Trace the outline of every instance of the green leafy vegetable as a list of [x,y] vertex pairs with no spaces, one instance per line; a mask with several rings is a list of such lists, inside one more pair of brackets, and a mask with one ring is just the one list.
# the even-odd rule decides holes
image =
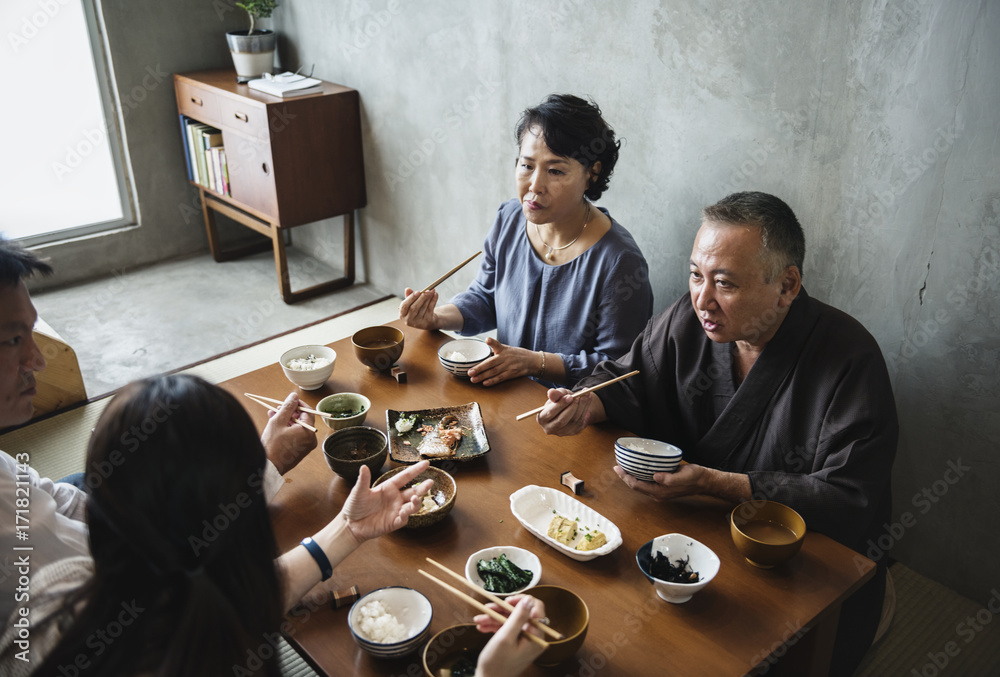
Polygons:
[[485,589],[490,592],[498,593],[509,593],[524,587],[533,579],[533,572],[522,569],[509,560],[502,552],[498,557],[488,560],[480,559],[477,563],[477,571],[484,584]]

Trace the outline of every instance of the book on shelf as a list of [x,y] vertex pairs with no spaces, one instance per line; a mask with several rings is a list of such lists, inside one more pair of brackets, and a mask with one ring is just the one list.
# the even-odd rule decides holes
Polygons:
[[223,193],[226,197],[231,195],[229,181],[228,167],[226,159],[226,155],[224,147],[219,149],[219,153],[221,166],[221,174],[223,182]]
[[188,147],[189,162],[192,179],[195,183],[201,184],[201,165],[198,160],[200,147],[197,141],[201,129],[209,126],[191,119],[186,130],[187,134],[186,143]]
[[210,127],[201,131],[201,140],[204,151],[203,156],[205,164],[205,172],[203,185],[209,189],[216,190],[215,170],[214,165],[209,156],[209,152],[214,148],[223,146],[222,134],[221,131],[215,128]]
[[181,124],[184,135],[184,143],[185,157],[189,179],[193,182],[222,194],[227,194],[220,162],[213,157],[213,151],[216,156],[223,146],[223,138],[221,130],[206,124],[185,116],[181,116]]
[[211,189],[224,196],[229,196],[226,174],[224,147],[212,147],[208,151],[210,172],[212,179]]
[[277,75],[266,74],[263,78],[252,80],[247,83],[250,88],[276,97],[285,98],[308,95],[322,92],[322,81],[293,73],[288,72]]
[[180,120],[185,159],[186,168],[189,182],[194,180],[191,163],[190,145],[188,142],[188,127],[196,122],[184,115],[180,115]]

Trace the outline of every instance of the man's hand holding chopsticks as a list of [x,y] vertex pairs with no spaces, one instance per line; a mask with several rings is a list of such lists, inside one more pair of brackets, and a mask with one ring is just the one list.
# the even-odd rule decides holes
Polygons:
[[574,397],[571,390],[563,388],[547,390],[548,400],[535,419],[548,435],[567,436],[578,434],[590,424],[602,421],[606,419],[605,411],[601,399],[589,393]]

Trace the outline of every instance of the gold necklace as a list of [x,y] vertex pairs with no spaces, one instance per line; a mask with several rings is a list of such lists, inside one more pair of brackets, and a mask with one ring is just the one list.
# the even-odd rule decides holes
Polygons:
[[591,214],[591,210],[588,203],[586,219],[580,232],[572,241],[565,245],[557,247],[552,247],[545,242],[541,235],[537,225],[533,221],[532,224],[536,231],[536,235],[540,241],[548,250],[545,255],[545,259],[551,261],[553,258],[553,252],[563,250],[571,246],[581,237],[589,223],[589,219]]

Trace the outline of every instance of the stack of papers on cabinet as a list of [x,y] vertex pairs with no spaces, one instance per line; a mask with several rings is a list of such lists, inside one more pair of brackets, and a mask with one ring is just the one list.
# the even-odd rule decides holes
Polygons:
[[274,96],[285,98],[320,93],[322,89],[322,80],[287,72],[277,75],[265,74],[264,78],[252,80],[247,83],[250,88]]

